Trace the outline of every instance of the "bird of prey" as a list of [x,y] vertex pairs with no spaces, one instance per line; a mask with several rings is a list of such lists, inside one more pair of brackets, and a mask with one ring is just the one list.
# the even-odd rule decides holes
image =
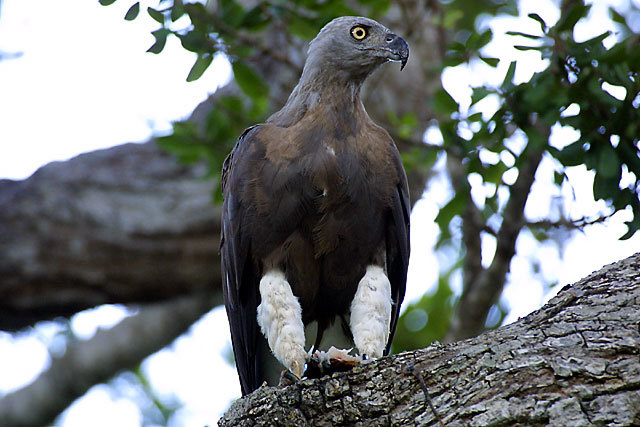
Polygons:
[[407,62],[409,51],[407,42],[376,21],[362,17],[340,17],[328,23],[310,43],[302,75],[283,108],[265,122],[246,129],[225,161],[222,174],[223,201],[221,250],[224,300],[230,325],[233,348],[243,395],[251,393],[267,378],[266,365],[271,354],[292,373],[301,378],[307,358],[306,340],[315,330],[315,348],[322,347],[324,331],[337,325],[362,356],[376,358],[388,354],[405,291],[409,253],[409,220],[410,208],[407,181],[398,150],[389,134],[370,119],[361,101],[360,90],[365,79],[382,64],[389,61]]

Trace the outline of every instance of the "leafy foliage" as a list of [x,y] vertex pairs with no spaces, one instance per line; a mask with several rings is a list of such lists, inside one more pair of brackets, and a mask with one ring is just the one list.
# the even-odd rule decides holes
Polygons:
[[[637,48],[639,34],[633,34],[621,16],[615,15],[625,31],[610,48],[606,48],[604,42],[611,34],[607,32],[584,42],[577,42],[573,37],[573,29],[578,21],[588,14],[589,6],[577,1],[565,16],[551,28],[536,14],[528,16],[541,25],[542,34],[508,33],[536,42],[531,46],[516,46],[523,50],[537,51],[544,58],[549,60],[549,66],[544,70],[534,74],[530,81],[518,84],[513,82],[516,66],[515,62],[510,65],[503,83],[499,88],[479,87],[474,89],[470,111],[481,101],[491,95],[500,99],[500,107],[493,116],[485,120],[480,113],[463,116],[455,102],[442,91],[436,95],[435,103],[436,111],[454,118],[440,120],[440,126],[446,148],[464,159],[465,176],[473,173],[482,177],[483,183],[509,189],[510,185],[503,176],[513,168],[518,169],[530,151],[541,149],[553,156],[559,163],[557,186],[565,180],[564,168],[583,164],[595,173],[593,188],[594,198],[607,201],[612,213],[629,208],[633,211],[633,219],[627,223],[628,231],[622,238],[630,238],[640,227],[640,211],[638,177],[640,177],[640,155],[638,137],[638,128],[640,121],[640,79],[639,75],[640,53]],[[449,225],[453,217],[462,215],[467,198],[458,192],[441,211],[437,219],[441,232],[439,244],[450,242]],[[578,140],[563,147],[555,147],[549,144],[549,129],[556,124],[573,127],[580,134]],[[486,222],[493,216],[502,216],[504,207],[498,200],[499,190],[485,200],[483,214]],[[527,143],[519,152],[509,147],[510,136],[516,133],[523,135]],[[621,187],[622,173],[634,173],[636,180],[632,185]],[[623,89],[624,95],[621,99],[615,97],[607,90],[612,86]],[[460,137],[460,128],[472,130],[471,136]],[[570,108],[578,106],[578,114],[566,115]],[[481,156],[490,152],[495,156]]]

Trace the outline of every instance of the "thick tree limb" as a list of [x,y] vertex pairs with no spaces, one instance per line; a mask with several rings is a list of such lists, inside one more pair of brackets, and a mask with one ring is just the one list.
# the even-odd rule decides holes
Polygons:
[[150,354],[159,350],[169,344],[188,329],[192,324],[215,305],[221,303],[220,297],[214,298],[209,294],[196,294],[169,302],[145,306],[134,316],[125,319],[111,329],[101,330],[89,341],[77,341],[69,345],[63,357],[53,359],[50,367],[31,384],[0,399],[0,425],[17,427],[49,424],[58,414],[95,384],[106,381],[119,371],[133,368]]
[[435,408],[447,426],[556,425],[637,425],[640,421],[640,333],[638,326],[640,319],[640,253],[629,258],[606,267],[574,285],[566,287],[543,308],[512,324],[485,333],[478,337],[444,346],[437,344],[425,349],[383,358],[345,373],[339,373],[316,380],[305,380],[285,388],[263,387],[252,394],[235,402],[219,424],[223,426],[277,425],[284,426],[327,425],[437,425],[437,421],[425,402],[419,380],[411,373],[414,368],[422,373]]
[[165,300],[176,296],[218,290],[220,285],[220,273],[218,255],[220,212],[211,205],[211,194],[215,183],[201,178],[205,172],[202,167],[185,167],[178,165],[174,158],[160,151],[153,141],[145,144],[129,144],[81,155],[67,162],[54,162],[42,168],[26,181],[0,180],[0,330],[15,330],[45,319],[62,316],[105,303],[135,303]]

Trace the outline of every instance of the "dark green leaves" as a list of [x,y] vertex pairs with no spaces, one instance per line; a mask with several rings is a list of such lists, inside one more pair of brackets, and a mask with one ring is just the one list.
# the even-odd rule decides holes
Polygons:
[[441,114],[448,115],[452,114],[458,111],[458,104],[443,87],[434,94],[433,102],[433,106],[436,111]]
[[151,33],[156,39],[155,43],[146,51],[157,54],[163,50],[166,43],[167,36],[171,33],[170,29],[162,28]]
[[99,3],[104,6],[107,6],[112,4],[115,3],[116,0],[99,0]]
[[570,7],[568,11],[563,14],[558,22],[554,28],[556,32],[560,33],[566,31],[572,31],[578,21],[583,18],[587,15],[592,5],[585,5],[583,1],[575,1]]
[[488,65],[492,67],[497,67],[500,61],[498,58],[493,58],[489,57],[479,56],[480,59]]
[[528,17],[538,22],[540,24],[542,32],[546,32],[547,28],[547,26],[544,20],[536,13],[531,13],[527,15],[529,16]]
[[125,20],[131,21],[135,19],[138,15],[140,10],[140,6],[139,2],[135,2],[129,9],[125,15]]
[[162,25],[166,24],[165,23],[165,18],[163,13],[148,6],[147,11],[150,17]]
[[267,86],[264,82],[251,68],[241,61],[235,61],[232,65],[235,80],[239,87],[250,97],[255,98],[263,97],[267,95],[269,90]]
[[513,87],[513,79],[515,75],[516,67],[516,61],[512,61],[505,75],[505,77],[502,84],[502,88],[506,90],[507,90],[512,87]]
[[206,55],[198,55],[198,56],[187,77],[187,82],[191,82],[199,79],[209,66],[213,60],[213,56],[205,54]]

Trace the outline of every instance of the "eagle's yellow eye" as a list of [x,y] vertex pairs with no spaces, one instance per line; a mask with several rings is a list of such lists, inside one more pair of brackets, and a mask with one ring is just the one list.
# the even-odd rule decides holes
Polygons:
[[360,26],[356,26],[351,29],[351,36],[357,40],[363,40],[367,35],[367,31],[364,27]]

